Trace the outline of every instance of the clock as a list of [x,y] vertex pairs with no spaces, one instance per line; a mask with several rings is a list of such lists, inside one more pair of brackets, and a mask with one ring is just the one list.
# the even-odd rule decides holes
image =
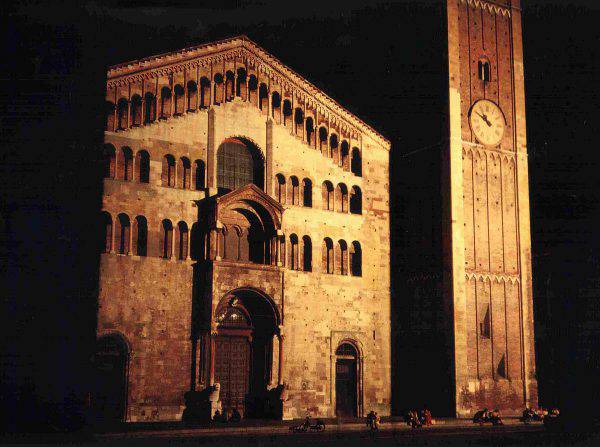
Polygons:
[[471,129],[479,142],[487,146],[497,146],[500,142],[504,134],[505,128],[505,120],[504,115],[498,105],[491,101],[483,99],[475,102],[472,106],[469,115],[469,121]]

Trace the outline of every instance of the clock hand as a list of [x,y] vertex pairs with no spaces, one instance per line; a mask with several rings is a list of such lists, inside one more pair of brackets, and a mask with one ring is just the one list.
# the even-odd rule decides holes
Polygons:
[[476,112],[484,121],[488,126],[489,127],[493,126],[492,125],[492,123],[488,120],[486,115],[482,114],[481,114],[478,112]]

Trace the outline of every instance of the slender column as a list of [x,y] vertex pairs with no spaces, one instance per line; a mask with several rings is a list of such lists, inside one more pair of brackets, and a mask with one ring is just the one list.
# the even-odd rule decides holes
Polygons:
[[146,107],[145,88],[145,81],[142,81],[141,101],[140,122],[140,126],[143,126],[145,122],[145,111]]
[[118,104],[117,102],[118,98],[117,87],[114,87],[114,101],[113,118],[114,116],[113,122],[113,126],[112,131],[115,132],[118,128],[119,123],[118,122]]
[[278,385],[283,385],[284,381],[283,373],[284,361],[284,350],[283,345],[285,336],[282,332],[283,329],[280,325],[280,333],[278,334],[279,344],[279,348],[278,375]]
[[211,329],[210,334],[209,365],[210,365],[209,374],[209,385],[212,386],[215,384],[215,368],[216,346],[216,338],[217,334],[216,329]]
[[128,83],[128,91],[127,110],[127,128],[129,129],[131,126],[131,83]]
[[171,91],[170,110],[170,117],[173,117],[174,113],[175,102],[174,87],[174,76],[171,74],[169,77]]
[[[210,108],[208,114],[207,145],[207,176],[206,180],[208,189],[217,187],[217,167],[216,158],[215,125],[215,113],[214,108]],[[216,194],[216,190],[214,190],[214,194]]]

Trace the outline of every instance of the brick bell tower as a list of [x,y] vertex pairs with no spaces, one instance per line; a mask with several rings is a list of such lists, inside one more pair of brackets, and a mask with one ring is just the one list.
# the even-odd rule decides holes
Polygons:
[[444,289],[447,308],[452,316],[450,330],[453,335],[450,351],[453,359],[456,416],[469,416],[482,407],[497,408],[505,415],[520,413],[525,406],[537,406],[537,383],[535,366],[529,196],[521,17],[520,0],[447,0],[449,92],[449,112],[448,116],[449,146],[446,156],[446,192]]

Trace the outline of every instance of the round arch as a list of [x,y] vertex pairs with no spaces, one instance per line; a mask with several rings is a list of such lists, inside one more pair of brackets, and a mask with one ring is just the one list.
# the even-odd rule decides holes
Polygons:
[[265,156],[261,148],[252,139],[242,136],[231,136],[223,140],[218,147],[217,152],[217,187],[222,191],[232,191],[251,182],[264,191]]

